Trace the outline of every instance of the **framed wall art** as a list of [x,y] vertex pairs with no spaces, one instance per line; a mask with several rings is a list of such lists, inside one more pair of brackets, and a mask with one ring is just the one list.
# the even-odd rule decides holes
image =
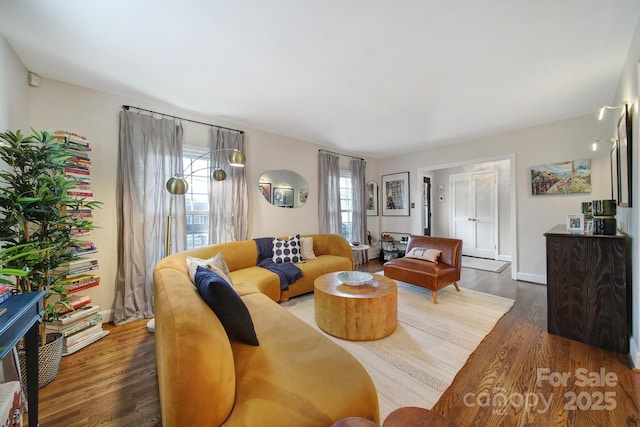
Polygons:
[[542,165],[531,167],[531,190],[533,196],[576,193],[591,193],[591,159],[583,159]]
[[271,183],[263,182],[259,182],[258,185],[260,191],[265,198],[270,204],[271,202]]
[[382,176],[382,216],[409,216],[410,212],[409,207],[409,172],[403,172],[401,173],[391,174]]
[[275,187],[273,190],[273,205],[280,207],[294,207],[294,192],[293,188]]
[[378,216],[378,184],[374,181],[368,181],[366,188],[366,204],[367,216]]
[[568,214],[567,217],[567,231],[572,232],[576,232],[580,233],[584,231],[584,214]]
[[625,104],[620,118],[618,124],[618,136],[616,144],[617,152],[617,194],[618,206],[625,207],[632,207],[631,193],[632,189],[631,172],[632,160],[631,145],[631,122],[628,118],[628,112],[627,105]]

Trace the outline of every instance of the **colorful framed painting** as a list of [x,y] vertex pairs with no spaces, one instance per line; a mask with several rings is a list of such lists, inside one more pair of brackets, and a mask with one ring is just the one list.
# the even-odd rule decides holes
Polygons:
[[271,183],[263,182],[259,182],[258,185],[260,191],[265,198],[270,204],[271,202]]
[[591,159],[584,159],[535,166],[531,168],[531,190],[533,196],[578,193],[591,193]]
[[382,176],[382,216],[409,216],[409,172],[403,172],[401,173],[391,174]]
[[273,205],[280,207],[288,207],[292,208],[294,205],[294,192],[293,188],[278,187],[274,187],[273,192]]

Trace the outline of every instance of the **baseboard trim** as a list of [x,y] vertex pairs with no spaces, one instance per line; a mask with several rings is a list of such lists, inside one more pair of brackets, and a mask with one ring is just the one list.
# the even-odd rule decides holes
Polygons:
[[546,277],[542,275],[531,274],[527,273],[518,272],[517,275],[517,280],[536,283],[546,285]]
[[630,354],[631,356],[632,354],[631,361],[635,369],[640,369],[640,347],[637,340],[636,340],[634,336],[631,336],[629,340]]
[[109,323],[113,321],[113,309],[109,309],[107,310],[102,310],[99,312],[102,316],[103,320],[103,323]]

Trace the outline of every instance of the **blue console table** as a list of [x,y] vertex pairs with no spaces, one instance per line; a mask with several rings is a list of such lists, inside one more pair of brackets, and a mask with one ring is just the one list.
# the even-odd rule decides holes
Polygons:
[[0,307],[8,309],[6,313],[0,317],[0,359],[4,359],[21,338],[25,337],[25,346],[27,381],[27,390],[29,426],[38,426],[38,376],[39,326],[42,320],[44,291],[14,295],[0,305]]

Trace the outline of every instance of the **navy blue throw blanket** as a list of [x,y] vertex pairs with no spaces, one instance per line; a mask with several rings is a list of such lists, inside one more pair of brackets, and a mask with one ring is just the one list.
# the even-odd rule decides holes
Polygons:
[[287,290],[290,284],[292,284],[304,275],[297,266],[292,263],[275,263],[273,260],[273,238],[266,237],[252,239],[256,242],[258,253],[256,265],[267,269],[275,273],[279,276],[281,290]]

